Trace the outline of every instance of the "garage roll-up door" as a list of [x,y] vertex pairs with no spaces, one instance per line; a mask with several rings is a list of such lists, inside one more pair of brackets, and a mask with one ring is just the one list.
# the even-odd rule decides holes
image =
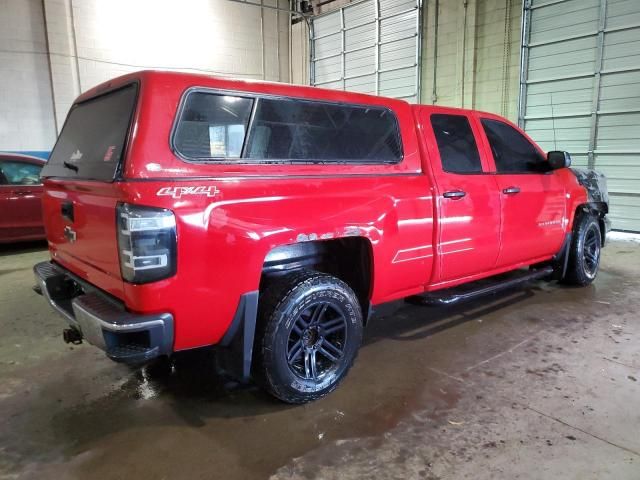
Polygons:
[[311,24],[311,84],[319,87],[345,90],[404,99],[411,102],[417,102],[419,87],[420,9],[418,0],[363,0],[313,18]]
[[595,168],[606,174],[611,195],[611,216],[614,229],[640,231],[640,0],[527,0],[525,4],[519,121],[529,134],[547,150],[564,149],[572,153],[574,165]]

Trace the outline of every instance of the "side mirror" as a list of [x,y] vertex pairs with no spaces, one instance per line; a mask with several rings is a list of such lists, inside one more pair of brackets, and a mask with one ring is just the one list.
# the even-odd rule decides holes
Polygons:
[[555,170],[563,168],[567,168],[571,166],[571,158],[569,153],[565,151],[550,151],[547,155],[547,160],[551,169]]

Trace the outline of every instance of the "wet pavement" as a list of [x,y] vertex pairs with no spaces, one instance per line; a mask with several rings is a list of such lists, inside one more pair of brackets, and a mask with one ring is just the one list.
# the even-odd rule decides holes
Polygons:
[[42,243],[0,248],[0,478],[112,479],[137,478],[311,479],[366,478],[380,479],[513,478],[640,479],[640,353],[640,289],[640,243],[612,242],[605,250],[600,274],[594,286],[578,289],[543,283],[448,309],[393,304],[380,311],[367,328],[363,348],[347,379],[335,393],[311,405],[285,406],[254,387],[240,387],[213,376],[205,356],[185,357],[173,371],[160,364],[135,371],[112,362],[90,345],[66,346],[60,336],[63,323],[32,290],[31,265],[48,257]]

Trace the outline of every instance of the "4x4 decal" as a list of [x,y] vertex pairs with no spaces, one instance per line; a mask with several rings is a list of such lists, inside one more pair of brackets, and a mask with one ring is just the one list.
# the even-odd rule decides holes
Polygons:
[[170,196],[175,199],[178,199],[185,195],[205,195],[209,197],[215,197],[220,192],[216,186],[186,186],[182,187],[164,187],[158,190],[156,194],[158,196]]

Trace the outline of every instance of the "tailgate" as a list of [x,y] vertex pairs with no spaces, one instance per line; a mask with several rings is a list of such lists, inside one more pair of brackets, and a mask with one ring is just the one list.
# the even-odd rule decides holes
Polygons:
[[91,182],[64,182],[52,180],[45,183],[45,192],[43,196],[43,210],[48,242],[53,259],[92,284],[120,298],[123,286],[120,271],[116,229],[116,205],[119,200],[119,191],[114,184]]
[[127,141],[137,99],[137,84],[131,84],[99,95],[74,105],[71,109],[48,162],[41,174],[44,180],[43,210],[48,241],[53,258],[78,275],[102,289],[119,296],[123,290],[119,262],[116,228],[116,205],[121,199],[121,184],[113,181],[118,178],[123,167]]

